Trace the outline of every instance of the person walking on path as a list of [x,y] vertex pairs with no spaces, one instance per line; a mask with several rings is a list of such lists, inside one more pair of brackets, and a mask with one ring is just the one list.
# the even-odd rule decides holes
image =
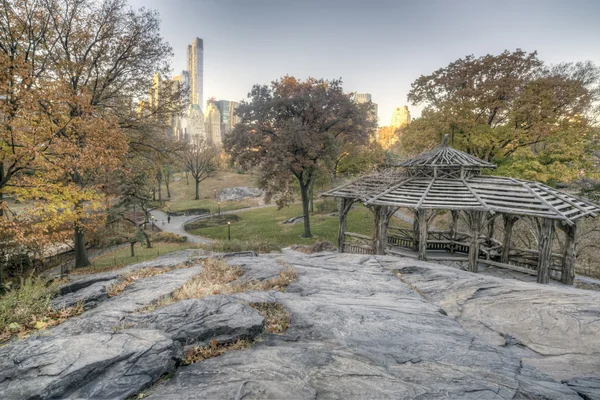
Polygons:
[[172,216],[168,215],[167,220],[168,223],[170,223],[171,217]]

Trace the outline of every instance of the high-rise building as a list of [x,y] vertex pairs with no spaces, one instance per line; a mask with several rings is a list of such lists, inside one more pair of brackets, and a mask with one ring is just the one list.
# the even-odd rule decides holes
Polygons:
[[205,117],[205,126],[206,136],[209,143],[213,145],[220,146],[222,142],[221,133],[221,118],[219,110],[216,105],[216,101],[212,99],[207,103],[207,107]]
[[391,119],[390,126],[392,127],[399,128],[403,127],[407,125],[411,122],[411,118],[410,113],[407,106],[405,104],[404,106],[395,108]]
[[191,144],[198,145],[206,140],[205,121],[204,115],[199,105],[195,104],[190,104],[188,108],[187,119],[186,135],[187,139]]
[[355,101],[360,104],[360,103],[364,103],[371,102],[374,106],[374,114],[378,122],[378,106],[377,104],[372,102],[372,95],[369,93],[356,93],[355,96]]
[[214,102],[215,106],[216,106],[220,113],[221,123],[221,133],[222,139],[228,133],[232,131],[237,122],[237,118],[235,115],[235,111],[239,103],[237,102],[225,100],[219,100]]
[[202,110],[203,100],[203,39],[197,38],[188,47],[188,67],[190,91],[190,104],[197,104]]

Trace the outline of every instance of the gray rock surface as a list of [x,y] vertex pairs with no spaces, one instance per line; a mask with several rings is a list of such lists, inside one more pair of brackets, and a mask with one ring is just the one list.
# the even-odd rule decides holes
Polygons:
[[240,187],[235,187],[231,188],[225,188],[220,191],[218,195],[218,201],[239,201],[249,197],[260,197],[264,194],[262,190],[256,188]]
[[[525,350],[518,345],[491,342],[478,331],[472,331],[443,307],[449,303],[439,303],[410,281],[402,282],[389,269],[413,268],[415,277],[420,275],[413,267],[427,266],[431,271],[444,269],[444,278],[423,278],[423,285],[443,285],[446,280],[459,283],[464,280],[488,279],[434,264],[418,263],[406,259],[326,253],[308,256],[288,251],[281,258],[295,267],[300,278],[283,293],[275,292],[265,294],[281,303],[290,311],[292,323],[285,336],[272,335],[252,348],[228,353],[223,356],[180,368],[167,384],[156,388],[149,398],[157,399],[234,398],[400,398],[511,399],[515,398],[580,399],[581,388],[561,383],[559,375],[552,376],[522,361]],[[522,283],[529,291],[507,293],[507,297],[517,297],[520,320],[534,318],[536,312],[543,312],[530,302],[533,293],[546,293],[550,288],[541,285]],[[248,269],[276,270],[282,266],[273,259],[261,258],[260,265],[256,259],[240,260]],[[575,289],[559,287],[554,296],[564,296]],[[582,295],[579,305],[591,299],[576,289],[572,296]],[[579,340],[587,340],[591,332],[579,330]],[[563,350],[567,353],[575,347],[565,344]],[[516,334],[512,343],[519,343],[523,340]],[[584,382],[587,391],[593,383]],[[491,319],[501,318],[492,314]]]
[[244,338],[253,338],[262,332],[264,319],[256,310],[245,304],[240,303],[223,296],[216,296],[205,299],[192,299],[180,301],[144,314],[131,314],[122,321],[123,326],[132,326],[136,328],[155,329],[165,332],[173,339],[184,345],[193,344],[205,346],[210,344],[211,340],[215,339],[220,343],[232,342]]
[[156,380],[162,375],[174,369],[181,357],[181,346],[163,333],[153,330],[128,330],[112,334],[104,333],[93,333],[63,337],[38,337],[0,349],[0,391],[2,399],[41,399],[60,398],[83,399],[109,399],[124,398],[133,395]]
[[[141,315],[133,311],[171,293],[202,269],[197,265],[138,280],[115,298],[98,299],[98,306],[38,336],[0,348],[0,397],[10,399],[33,398],[123,398],[144,391],[153,399],[241,398],[330,398],[351,399],[374,398],[415,399],[600,399],[599,335],[600,329],[600,293],[565,287],[541,285],[464,272],[453,268],[401,258],[342,254],[328,252],[307,255],[286,249],[281,255],[227,258],[228,263],[241,266],[245,272],[243,279],[270,279],[289,264],[296,269],[299,279],[284,291],[252,292],[182,301]],[[266,335],[251,348],[232,352],[188,366],[176,366],[183,355],[182,344],[208,344],[212,338],[222,342],[258,335],[264,319],[246,303],[260,301],[279,302],[290,312],[291,326],[285,335]],[[73,293],[84,292],[107,281],[87,277]],[[166,383],[146,390],[161,374],[176,371]]]

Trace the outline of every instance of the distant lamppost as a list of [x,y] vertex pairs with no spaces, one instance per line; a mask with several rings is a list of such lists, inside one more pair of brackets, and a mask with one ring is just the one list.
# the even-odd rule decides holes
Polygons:
[[218,202],[218,214],[220,217],[220,202]]
[[228,240],[231,241],[231,223],[232,222],[228,221]]

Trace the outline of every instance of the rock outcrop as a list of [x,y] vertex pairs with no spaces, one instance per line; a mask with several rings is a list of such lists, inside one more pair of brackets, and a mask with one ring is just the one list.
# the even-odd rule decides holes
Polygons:
[[260,197],[264,194],[262,190],[256,188],[242,187],[235,187],[231,188],[225,188],[220,191],[218,195],[218,201],[239,201],[249,197],[255,198]]
[[[298,280],[284,291],[252,292],[186,300],[141,313],[135,311],[164,297],[200,271],[201,265],[193,265],[137,281],[116,297],[97,300],[98,305],[37,337],[11,343],[0,349],[0,394],[6,399],[95,398],[126,398],[141,392],[154,399],[240,398],[358,398],[555,399],[600,399],[600,338],[600,293],[568,287],[540,285],[461,271],[453,268],[401,258],[342,254],[327,252],[310,255],[289,251],[279,255],[227,258],[228,263],[243,267],[245,279],[270,279],[289,264],[298,272]],[[182,367],[183,346],[192,344],[208,345],[213,339],[223,342],[255,337],[262,332],[263,319],[248,302],[278,302],[290,312],[291,325],[284,335],[265,335],[254,346]],[[84,292],[107,280],[82,279],[71,293]],[[155,388],[149,386],[166,372],[173,377]]]

